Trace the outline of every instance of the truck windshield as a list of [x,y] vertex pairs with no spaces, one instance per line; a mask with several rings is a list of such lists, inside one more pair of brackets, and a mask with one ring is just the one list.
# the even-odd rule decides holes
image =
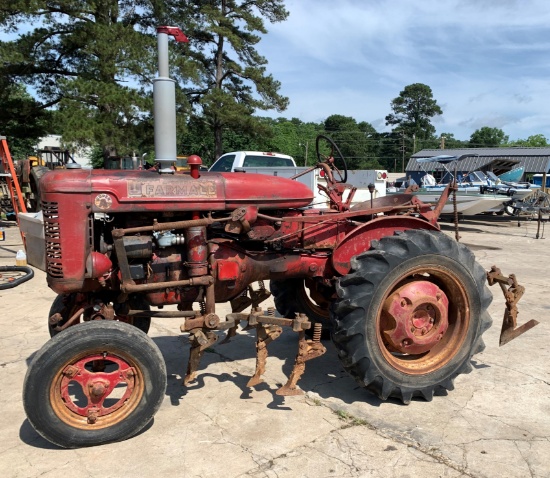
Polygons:
[[235,156],[236,155],[227,155],[219,158],[210,169],[210,171],[215,172],[231,172]]
[[292,160],[288,158],[279,157],[273,156],[261,156],[247,155],[243,162],[243,167],[291,167],[295,166]]

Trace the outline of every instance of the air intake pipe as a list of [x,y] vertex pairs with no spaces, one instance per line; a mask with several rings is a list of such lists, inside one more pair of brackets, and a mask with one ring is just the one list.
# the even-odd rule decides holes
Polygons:
[[175,83],[169,76],[168,35],[173,36],[177,42],[188,42],[187,38],[178,27],[161,26],[157,28],[158,50],[158,60],[159,66],[158,77],[153,80],[154,118],[155,159],[159,164],[159,173],[173,173],[172,164],[176,162],[177,151],[176,136],[176,116]]

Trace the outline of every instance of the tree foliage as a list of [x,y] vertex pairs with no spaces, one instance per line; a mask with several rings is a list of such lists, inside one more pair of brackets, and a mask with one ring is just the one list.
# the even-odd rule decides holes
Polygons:
[[415,83],[405,87],[400,93],[398,97],[392,100],[391,104],[391,108],[393,112],[386,116],[386,124],[394,126],[393,131],[403,131],[406,137],[410,139],[414,137],[418,140],[427,140],[433,137],[435,133],[435,128],[431,123],[431,118],[444,113],[433,97],[432,89],[427,85],[419,83]]
[[263,19],[273,23],[283,21],[288,17],[283,0],[258,0],[254,1],[232,0],[213,0],[207,1],[198,0],[190,2],[182,3],[180,7],[175,7],[173,14],[175,18],[190,18],[191,22],[188,34],[192,45],[188,53],[197,69],[191,83],[186,82],[186,92],[193,106],[195,115],[204,118],[214,135],[214,154],[216,158],[223,153],[223,136],[226,131],[243,132],[253,136],[263,129],[262,122],[252,115],[257,110],[271,110],[283,111],[287,106],[289,99],[277,93],[281,85],[266,70],[267,60],[258,53],[254,46],[261,40],[260,34],[267,33]]
[[325,130],[328,136],[332,138],[338,146],[347,163],[349,169],[375,169],[381,167],[376,158],[377,154],[376,139],[377,133],[373,126],[366,122],[358,123],[354,118],[341,115],[331,115],[325,120],[324,125]]
[[141,139],[135,127],[151,114],[150,80],[153,76],[156,56],[154,32],[154,23],[161,15],[163,3],[159,0],[133,2],[110,0],[93,1],[61,0],[54,2],[46,1],[0,0],[0,26],[16,35],[14,40],[0,43],[0,74],[31,87],[44,107],[55,107],[59,110],[64,141],[78,145],[102,145],[104,155],[127,152],[139,148]]
[[470,146],[467,141],[460,140],[455,138],[453,133],[444,132],[440,135],[439,146],[437,147],[442,147],[445,149],[451,149],[466,148]]
[[0,103],[2,107],[0,111],[0,133],[7,138],[9,148],[13,159],[23,159],[27,156],[32,155],[40,138],[52,132],[54,114],[44,108],[28,93],[23,85],[10,82],[8,77],[0,77]]
[[505,146],[508,141],[508,136],[504,132],[504,131],[498,128],[493,128],[485,126],[475,131],[472,134],[469,141],[469,147],[496,147]]
[[527,139],[519,139],[508,143],[509,146],[528,147],[546,147],[550,146],[546,137],[542,134],[530,135]]

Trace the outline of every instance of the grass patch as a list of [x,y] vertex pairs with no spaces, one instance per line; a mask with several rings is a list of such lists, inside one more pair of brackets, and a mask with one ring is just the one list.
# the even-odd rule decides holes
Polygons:
[[364,426],[369,425],[367,421],[354,416],[343,410],[339,409],[334,412],[338,417],[341,421],[345,422],[344,428],[347,428],[357,426]]

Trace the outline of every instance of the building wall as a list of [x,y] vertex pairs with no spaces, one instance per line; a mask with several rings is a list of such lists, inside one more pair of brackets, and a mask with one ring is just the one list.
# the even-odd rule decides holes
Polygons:
[[[82,148],[74,150],[70,150],[72,156],[76,162],[80,164],[85,168],[92,168],[88,158],[90,152],[90,148]],[[61,147],[61,135],[48,135],[47,137],[41,138],[37,146],[38,149],[44,149],[47,147]]]

